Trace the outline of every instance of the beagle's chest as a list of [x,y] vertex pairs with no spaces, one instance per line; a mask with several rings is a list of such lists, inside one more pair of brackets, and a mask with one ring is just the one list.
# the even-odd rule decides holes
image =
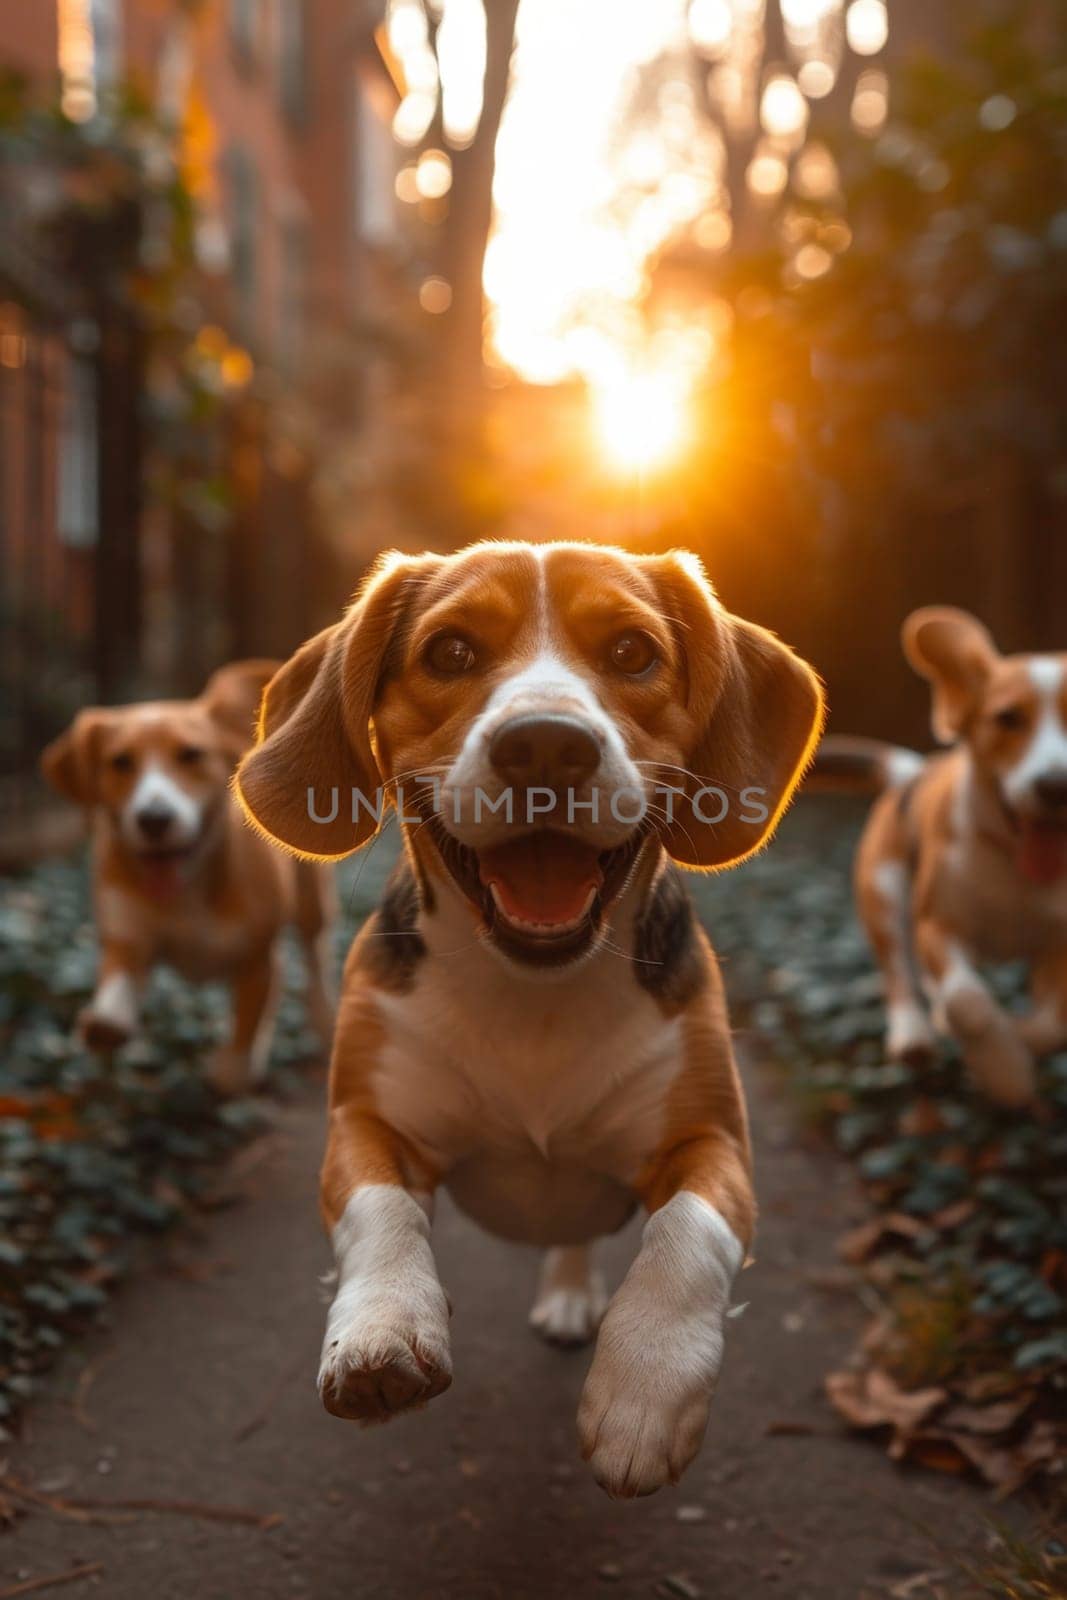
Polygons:
[[1013,859],[988,847],[966,852],[949,853],[943,866],[939,888],[939,903],[948,922],[984,959],[989,961],[1034,960],[1067,947],[1067,880],[1058,879],[1044,886],[1024,881]]
[[128,894],[118,887],[101,885],[97,895],[98,920],[102,936],[136,944],[151,961],[169,964],[189,980],[202,981],[222,977],[249,960],[264,944],[265,931],[249,917],[224,916],[198,896],[189,894],[154,904]]
[[381,1114],[437,1167],[458,1205],[491,1232],[538,1245],[576,1243],[621,1227],[635,1205],[633,1181],[661,1138],[668,1090],[683,1065],[682,1023],[666,1016],[638,987],[617,957],[607,983],[595,963],[568,982],[522,981],[498,972],[491,957],[463,981],[442,962],[428,961],[410,992],[379,1001],[385,1036],[373,1087]]

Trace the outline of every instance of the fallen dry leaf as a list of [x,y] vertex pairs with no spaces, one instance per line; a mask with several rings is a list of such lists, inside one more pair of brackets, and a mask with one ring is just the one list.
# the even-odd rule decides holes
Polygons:
[[853,1426],[865,1429],[887,1426],[904,1438],[909,1436],[948,1399],[948,1392],[939,1386],[910,1391],[902,1389],[889,1374],[876,1367],[864,1371],[831,1373],[826,1380],[826,1390],[835,1409]]
[[929,1230],[929,1222],[902,1212],[891,1212],[878,1216],[843,1235],[838,1244],[838,1251],[842,1258],[852,1264],[858,1264],[864,1261],[882,1244],[893,1239],[914,1239]]
[[939,1420],[943,1427],[954,1434],[957,1430],[969,1433],[983,1435],[1003,1434],[1013,1427],[1033,1403],[1036,1394],[1031,1390],[1025,1390],[1015,1396],[984,1405],[975,1405],[965,1402],[951,1405],[942,1415]]

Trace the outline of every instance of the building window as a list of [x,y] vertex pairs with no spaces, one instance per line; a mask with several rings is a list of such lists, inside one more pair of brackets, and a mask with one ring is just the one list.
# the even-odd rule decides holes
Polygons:
[[287,118],[298,127],[304,123],[308,109],[306,73],[307,69],[307,21],[305,0],[280,0],[278,23],[278,78],[282,109]]
[[357,236],[370,245],[386,246],[394,242],[398,232],[396,193],[397,149],[374,87],[359,73],[356,78],[356,106],[353,198],[354,230]]
[[117,88],[122,68],[121,0],[58,0],[57,15],[58,61],[61,79],[63,113],[73,121],[86,122],[98,113],[100,97]]
[[257,324],[258,269],[256,248],[258,215],[258,186],[256,169],[247,152],[239,147],[232,147],[226,158],[227,183],[229,198],[231,244],[230,258],[235,317],[239,335],[245,343],[254,344]]
[[121,0],[91,0],[90,9],[93,37],[94,71],[97,92],[104,94],[117,87],[122,75],[122,15]]
[[57,528],[60,539],[71,548],[87,548],[95,545],[98,535],[98,488],[97,471],[99,444],[98,435],[95,372],[92,361],[75,355],[65,363],[59,429],[57,460]]
[[282,370],[291,375],[299,370],[303,359],[307,320],[308,254],[309,239],[306,225],[299,219],[291,219],[282,224],[281,247],[281,274],[277,347],[277,359]]
[[230,34],[234,49],[240,60],[247,65],[253,64],[257,54],[259,23],[260,0],[229,0],[229,20]]

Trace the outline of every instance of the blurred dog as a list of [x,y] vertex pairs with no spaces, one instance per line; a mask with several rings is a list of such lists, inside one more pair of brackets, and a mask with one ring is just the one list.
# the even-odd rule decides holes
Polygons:
[[451,1383],[447,1304],[429,1245],[433,1191],[443,1182],[462,1209],[495,1233],[546,1248],[531,1322],[549,1340],[578,1343],[592,1336],[605,1309],[588,1242],[619,1227],[640,1202],[650,1214],[638,1256],[605,1313],[578,1418],[583,1451],[609,1493],[633,1497],[677,1479],[700,1446],[722,1356],[725,1313],[755,1225],[747,1123],[718,969],[673,861],[713,870],[743,857],[767,840],[805,765],[820,723],[821,696],[812,672],[771,635],[724,612],[692,556],[639,557],[600,546],[495,544],[443,556],[386,559],[343,620],[306,644],[266,688],[259,745],[241,762],[236,783],[251,817],[269,836],[307,857],[342,857],[366,842],[378,826],[383,785],[400,812],[406,853],[379,909],[355,941],[346,968],[332,1068],[322,1203],[340,1275],[322,1352],[320,1394],[331,1413],[371,1423],[425,1402]]
[[[902,640],[907,660],[933,687],[933,732],[951,750],[928,757],[865,740],[826,739],[815,763],[816,779],[871,781],[886,791],[874,807],[859,848],[855,874],[859,910],[883,973],[887,1008],[887,1050],[893,1058],[924,1059],[933,1049],[936,1029],[955,1038],[976,1085],[1000,1105],[1023,1106],[1035,1096],[1034,1055],[1067,1045],[1067,654],[1001,656],[985,626],[967,613],[944,606],[917,610],[904,622]],[[1023,1018],[1007,1015],[982,979],[978,963],[1020,959],[1031,963],[1033,1007]]]
[[85,709],[42,756],[42,772],[57,790],[92,814],[93,888],[101,956],[95,994],[79,1018],[80,1037],[94,1052],[114,1051],[135,1033],[144,982],[154,964],[166,961],[192,980],[228,979],[233,993],[233,1038],[212,1058],[211,1079],[223,1093],[241,1093],[266,1070],[278,991],[276,938],[285,923],[296,924],[307,960],[309,1017],[326,1046],[333,1024],[329,949],[334,892],[323,869],[279,855],[247,824],[230,788],[234,766],[251,743],[259,695],[279,663],[247,660],[218,670],[198,699]]

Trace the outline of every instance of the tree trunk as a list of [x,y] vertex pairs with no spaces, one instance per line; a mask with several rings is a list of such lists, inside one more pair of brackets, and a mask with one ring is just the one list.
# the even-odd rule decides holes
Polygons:
[[440,375],[445,403],[476,407],[482,388],[482,349],[484,314],[482,279],[485,252],[492,220],[492,196],[496,142],[508,88],[519,0],[485,0],[487,31],[487,53],[483,109],[477,133],[469,148],[452,152],[453,179],[442,247],[442,273],[453,289],[451,307],[442,318]]

